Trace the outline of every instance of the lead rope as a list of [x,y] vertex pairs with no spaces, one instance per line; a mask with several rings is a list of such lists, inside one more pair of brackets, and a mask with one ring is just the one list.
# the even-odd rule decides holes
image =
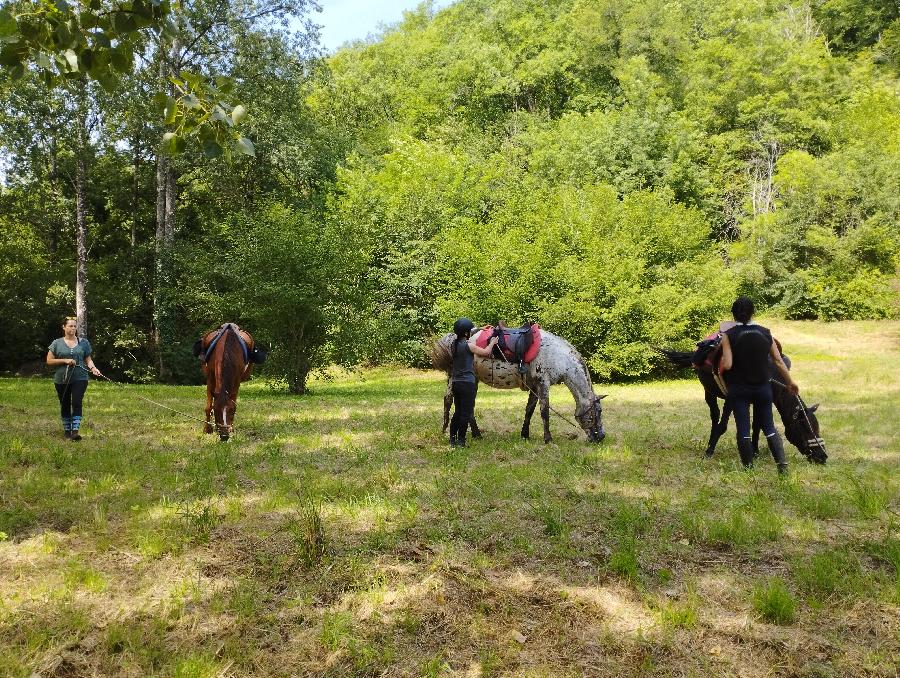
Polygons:
[[[195,416],[175,409],[168,406],[145,397],[138,394],[131,394],[135,397],[157,406],[171,411],[194,421],[199,421],[209,425],[210,422],[205,419],[200,419]],[[100,377],[110,383],[125,389],[125,384],[113,380],[100,373]],[[82,369],[90,374],[92,374],[89,370],[79,365],[75,366]],[[215,424],[216,428],[218,429],[219,425]]]

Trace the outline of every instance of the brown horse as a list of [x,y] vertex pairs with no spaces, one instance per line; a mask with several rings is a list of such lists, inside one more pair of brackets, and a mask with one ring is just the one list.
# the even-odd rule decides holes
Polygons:
[[233,429],[233,424],[240,384],[250,376],[253,363],[263,361],[264,355],[257,347],[251,334],[232,323],[225,323],[219,328],[208,333],[195,343],[193,349],[194,355],[200,357],[202,368],[207,379],[207,401],[205,413],[206,424],[204,429],[206,433],[218,432],[222,441],[227,441]]

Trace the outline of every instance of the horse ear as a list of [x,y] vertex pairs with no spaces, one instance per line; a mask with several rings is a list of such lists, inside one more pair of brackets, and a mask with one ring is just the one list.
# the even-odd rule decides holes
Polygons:
[[812,413],[816,412],[819,407],[819,403],[816,403],[809,407],[807,411],[810,413]]
[[601,400],[607,397],[609,395],[607,394],[600,394],[602,395],[598,395],[596,399]]

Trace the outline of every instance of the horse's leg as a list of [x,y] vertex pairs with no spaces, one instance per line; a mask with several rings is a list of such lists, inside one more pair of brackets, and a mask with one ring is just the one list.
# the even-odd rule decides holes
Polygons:
[[720,434],[718,434],[720,412],[718,404],[718,400],[714,394],[707,391],[705,393],[705,400],[709,408],[709,412],[711,421],[711,426],[708,443],[704,456],[708,458],[713,456]]
[[[480,439],[483,437],[481,432],[477,424],[477,421],[474,412],[474,407],[473,412],[470,421],[470,425],[473,439]],[[480,382],[476,381],[475,392],[475,397],[477,402],[477,394],[479,383]]]
[[539,392],[539,397],[541,404],[541,415],[544,426],[544,440],[545,444],[551,443],[552,438],[550,432],[550,427],[549,423],[550,419],[549,389],[549,385],[542,383]]
[[213,385],[208,380],[207,389],[207,400],[205,412],[205,417],[206,423],[203,431],[208,434],[213,433],[214,429],[213,425],[211,423],[210,424],[213,406]]
[[444,407],[444,411],[442,433],[446,433],[450,419],[450,412],[453,401],[453,394],[451,388],[451,383],[448,376],[447,386],[443,400]]
[[526,406],[525,415],[521,431],[521,437],[527,440],[530,436],[530,422],[537,403],[538,399],[534,392],[530,390],[528,402]]

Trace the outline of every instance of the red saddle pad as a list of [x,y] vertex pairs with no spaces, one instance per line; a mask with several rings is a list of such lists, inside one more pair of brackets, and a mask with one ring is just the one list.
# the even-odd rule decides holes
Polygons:
[[[524,362],[529,363],[533,361],[538,354],[540,349],[541,337],[540,325],[536,323],[531,326],[532,339],[532,343],[524,356]],[[493,326],[486,324],[482,329],[476,341],[476,345],[482,348],[486,347],[493,335]],[[507,350],[504,354],[508,360],[512,360],[513,356],[512,352]],[[504,334],[507,336],[514,333],[504,328]],[[510,328],[514,330],[517,328]]]

